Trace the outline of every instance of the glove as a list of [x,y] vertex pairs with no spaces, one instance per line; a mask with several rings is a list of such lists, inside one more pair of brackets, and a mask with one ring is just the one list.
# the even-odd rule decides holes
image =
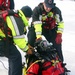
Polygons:
[[[28,45],[28,49],[27,54],[33,54],[34,48],[34,47],[29,44]],[[36,44],[38,44],[42,39],[43,38],[40,38],[36,39]]]
[[62,34],[61,33],[57,33],[56,39],[55,40],[57,44],[60,44],[62,41]]

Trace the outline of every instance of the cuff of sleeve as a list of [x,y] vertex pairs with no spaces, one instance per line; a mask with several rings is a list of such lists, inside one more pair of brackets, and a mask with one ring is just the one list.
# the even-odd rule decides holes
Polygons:
[[37,39],[43,36],[40,35],[35,36],[37,37]]

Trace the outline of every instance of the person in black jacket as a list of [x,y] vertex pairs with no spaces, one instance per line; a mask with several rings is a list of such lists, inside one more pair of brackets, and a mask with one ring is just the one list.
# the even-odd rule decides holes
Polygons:
[[41,40],[42,39],[42,35],[45,37],[48,42],[52,42],[53,43],[53,47],[56,48],[58,54],[62,62],[63,62],[64,58],[63,60],[62,48],[61,50],[62,44],[62,35],[64,27],[64,24],[62,16],[61,11],[57,6],[56,8],[56,3],[55,5],[54,0],[43,0],[45,1],[41,3],[33,9],[32,22],[32,26],[31,24],[32,28],[29,29],[28,36],[28,42],[30,47],[34,47],[34,42],[38,40],[39,38]]

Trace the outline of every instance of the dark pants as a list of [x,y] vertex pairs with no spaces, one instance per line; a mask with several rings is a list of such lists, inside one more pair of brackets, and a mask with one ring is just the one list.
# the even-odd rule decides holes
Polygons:
[[[9,64],[9,75],[22,75],[22,61],[20,52],[18,50],[15,45],[11,44],[9,44],[9,55],[7,56]],[[3,45],[0,46],[1,47]],[[3,43],[2,42],[2,44],[3,44]],[[2,48],[0,48],[0,49],[1,49]]]

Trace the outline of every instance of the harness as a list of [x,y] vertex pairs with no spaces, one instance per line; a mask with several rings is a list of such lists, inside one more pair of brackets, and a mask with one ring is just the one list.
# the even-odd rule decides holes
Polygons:
[[42,15],[42,20],[43,28],[46,29],[52,30],[53,29],[56,27],[56,21],[55,16],[53,12],[48,12],[50,13],[43,12]]

